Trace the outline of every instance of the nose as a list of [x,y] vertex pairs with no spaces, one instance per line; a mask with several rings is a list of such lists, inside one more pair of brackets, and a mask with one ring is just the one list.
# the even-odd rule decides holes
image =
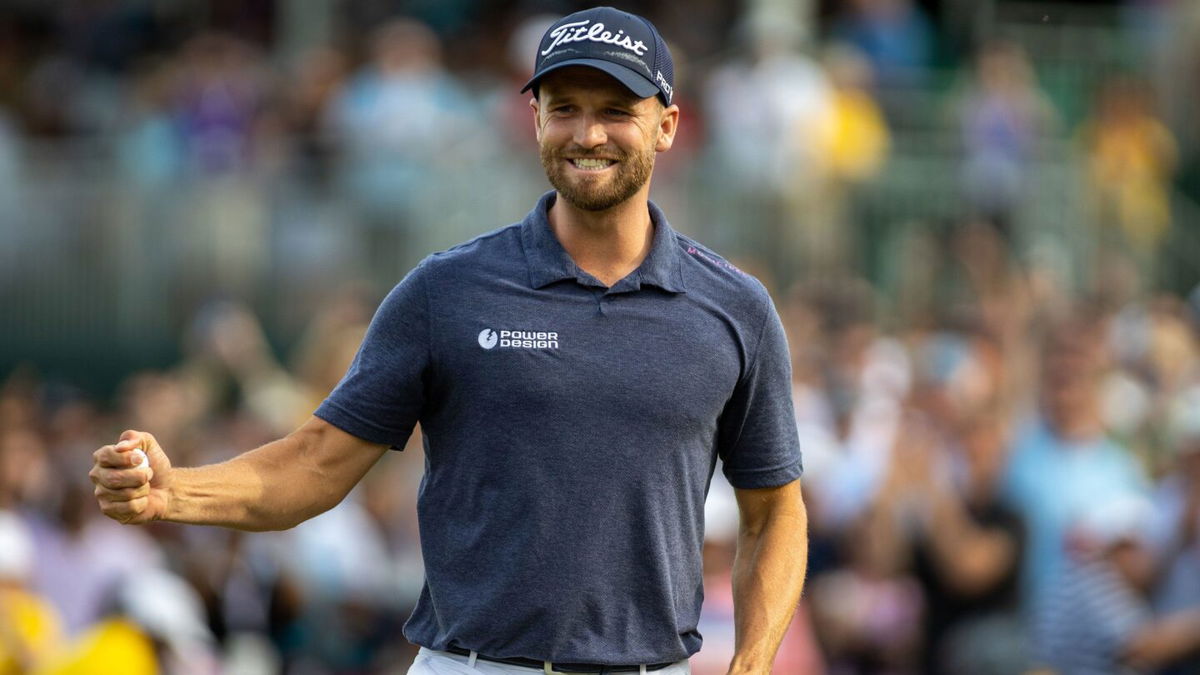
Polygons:
[[580,115],[573,141],[581,147],[589,149],[604,145],[608,138],[603,123],[596,115],[590,114]]

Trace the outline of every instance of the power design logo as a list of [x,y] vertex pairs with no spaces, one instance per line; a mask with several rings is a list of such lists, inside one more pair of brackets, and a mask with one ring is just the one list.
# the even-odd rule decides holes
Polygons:
[[498,331],[487,328],[480,332],[477,339],[480,346],[487,351],[496,348],[529,349],[559,349],[559,344],[558,332],[523,331],[503,330]]

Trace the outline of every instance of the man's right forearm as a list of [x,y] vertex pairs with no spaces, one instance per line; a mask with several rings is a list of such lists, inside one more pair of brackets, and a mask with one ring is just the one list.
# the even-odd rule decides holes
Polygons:
[[253,531],[288,529],[305,519],[287,508],[287,499],[274,489],[267,474],[269,463],[261,455],[281,452],[277,444],[288,444],[284,438],[223,463],[193,468],[181,468],[174,471],[173,480],[168,492],[167,511],[164,520],[182,523],[221,526]]
[[292,434],[225,462],[202,467],[173,469],[164,520],[183,523],[213,525],[252,531],[277,530],[290,528],[335,506],[363,476],[384,451],[386,447],[365,443],[315,418]]

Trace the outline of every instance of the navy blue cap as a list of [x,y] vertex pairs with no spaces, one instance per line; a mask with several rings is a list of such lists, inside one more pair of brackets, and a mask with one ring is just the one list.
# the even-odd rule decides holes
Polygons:
[[534,74],[521,91],[526,91],[537,85],[538,80],[550,72],[563,67],[577,65],[596,68],[612,76],[635,94],[643,98],[658,96],[665,105],[670,105],[673,97],[673,61],[665,43],[653,24],[645,18],[609,7],[598,7],[571,14],[554,23],[542,37],[535,61]]

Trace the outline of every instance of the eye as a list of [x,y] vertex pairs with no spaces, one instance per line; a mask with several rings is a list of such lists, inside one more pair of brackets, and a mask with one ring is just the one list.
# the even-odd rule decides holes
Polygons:
[[627,110],[618,108],[610,108],[606,110],[606,114],[613,117],[627,117],[632,114]]

